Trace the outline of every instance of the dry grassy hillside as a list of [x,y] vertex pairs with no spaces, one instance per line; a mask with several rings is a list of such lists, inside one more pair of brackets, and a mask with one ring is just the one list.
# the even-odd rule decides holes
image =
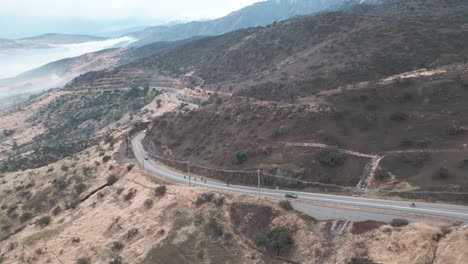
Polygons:
[[[439,74],[408,78],[400,76],[377,82],[370,82],[328,91],[290,103],[258,101],[238,96],[224,102],[213,103],[199,110],[181,115],[168,114],[154,121],[146,140],[148,147],[154,142],[160,152],[173,158],[190,160],[194,162],[217,167],[240,169],[262,168],[271,172],[282,170],[289,177],[303,180],[354,186],[360,178],[369,159],[346,154],[345,162],[338,164],[329,164],[320,161],[320,148],[312,146],[294,147],[289,143],[320,143],[371,155],[385,155],[380,168],[386,172],[379,181],[387,182],[396,180],[394,187],[403,181],[408,181],[414,188],[433,189],[467,189],[466,160],[468,156],[467,122],[465,117],[468,92],[466,80],[468,75],[464,67],[455,66],[438,70]],[[247,157],[242,163],[236,158],[238,153],[245,153]],[[420,72],[415,75],[433,74]],[[386,177],[389,172],[394,177]],[[253,177],[250,183],[255,183]]]
[[[116,163],[113,159],[104,164],[98,154],[102,151],[116,158],[118,148],[113,149],[102,141],[98,149],[93,147],[73,157],[51,165],[53,171],[43,168],[24,172],[19,175],[11,174],[4,175],[2,189],[24,186],[21,193],[30,193],[29,197],[15,192],[3,192],[1,216],[2,230],[2,240],[0,244],[2,263],[178,263],[372,263],[455,263],[466,258],[467,229],[459,226],[435,227],[419,223],[403,227],[393,227],[384,223],[366,222],[351,224],[340,237],[330,234],[331,222],[318,222],[311,218],[292,211],[286,211],[273,203],[245,196],[220,193],[209,193],[204,190],[166,183],[152,175],[145,174],[139,167]],[[274,233],[283,239],[279,247],[269,246],[264,241],[276,241]]]

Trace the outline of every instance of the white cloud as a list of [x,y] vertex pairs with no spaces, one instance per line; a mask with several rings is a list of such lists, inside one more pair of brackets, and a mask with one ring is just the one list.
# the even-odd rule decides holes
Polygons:
[[36,23],[35,18],[57,19],[102,20],[145,19],[143,20],[158,19],[171,19],[181,17],[199,18],[212,17],[219,17],[250,4],[261,1],[259,0],[157,0],[1,0],[0,16],[18,16],[27,19],[32,23]]

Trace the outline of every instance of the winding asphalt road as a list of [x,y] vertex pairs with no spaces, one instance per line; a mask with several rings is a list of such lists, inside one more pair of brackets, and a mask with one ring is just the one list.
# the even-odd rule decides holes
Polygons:
[[[389,221],[395,218],[405,218],[413,222],[424,222],[434,224],[446,224],[457,221],[468,222],[468,206],[464,206],[434,203],[426,203],[418,202],[416,208],[410,207],[408,202],[345,196],[299,192],[294,193],[298,195],[298,199],[289,200],[293,203],[295,209],[320,220],[338,219],[342,218],[352,221],[364,221],[368,220],[381,221]],[[184,179],[184,174],[169,169],[160,165],[151,159],[143,160],[147,153],[144,149],[141,142],[146,134],[141,133],[132,139],[132,148],[139,163],[143,165],[145,169],[154,173],[171,181],[184,184],[188,184],[188,179]],[[252,195],[258,195],[258,188],[234,185],[228,186],[222,183],[207,181],[206,183],[192,180],[192,186],[216,190],[219,190]],[[281,190],[261,188],[260,191],[261,198],[272,200],[284,200],[286,190]]]

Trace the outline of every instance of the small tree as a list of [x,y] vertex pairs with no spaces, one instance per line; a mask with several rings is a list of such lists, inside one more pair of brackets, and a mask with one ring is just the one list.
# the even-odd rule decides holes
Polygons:
[[246,153],[244,152],[237,152],[235,156],[236,160],[236,161],[238,164],[242,164],[245,163],[248,159],[248,157]]

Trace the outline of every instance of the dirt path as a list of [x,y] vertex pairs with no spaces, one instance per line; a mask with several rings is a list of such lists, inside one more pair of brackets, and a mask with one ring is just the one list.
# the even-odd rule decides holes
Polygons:
[[[357,151],[350,150],[338,148],[341,152],[352,156],[368,158],[370,159],[369,163],[366,165],[360,181],[356,187],[358,190],[365,191],[369,185],[370,181],[374,177],[376,172],[379,167],[381,161],[386,157],[390,155],[398,154],[413,153],[442,153],[447,152],[464,153],[468,153],[468,149],[417,149],[401,150],[387,151],[380,155],[357,152]],[[306,147],[317,148],[322,149],[336,147],[320,143],[303,143],[287,142],[283,142],[282,144],[289,147]]]

